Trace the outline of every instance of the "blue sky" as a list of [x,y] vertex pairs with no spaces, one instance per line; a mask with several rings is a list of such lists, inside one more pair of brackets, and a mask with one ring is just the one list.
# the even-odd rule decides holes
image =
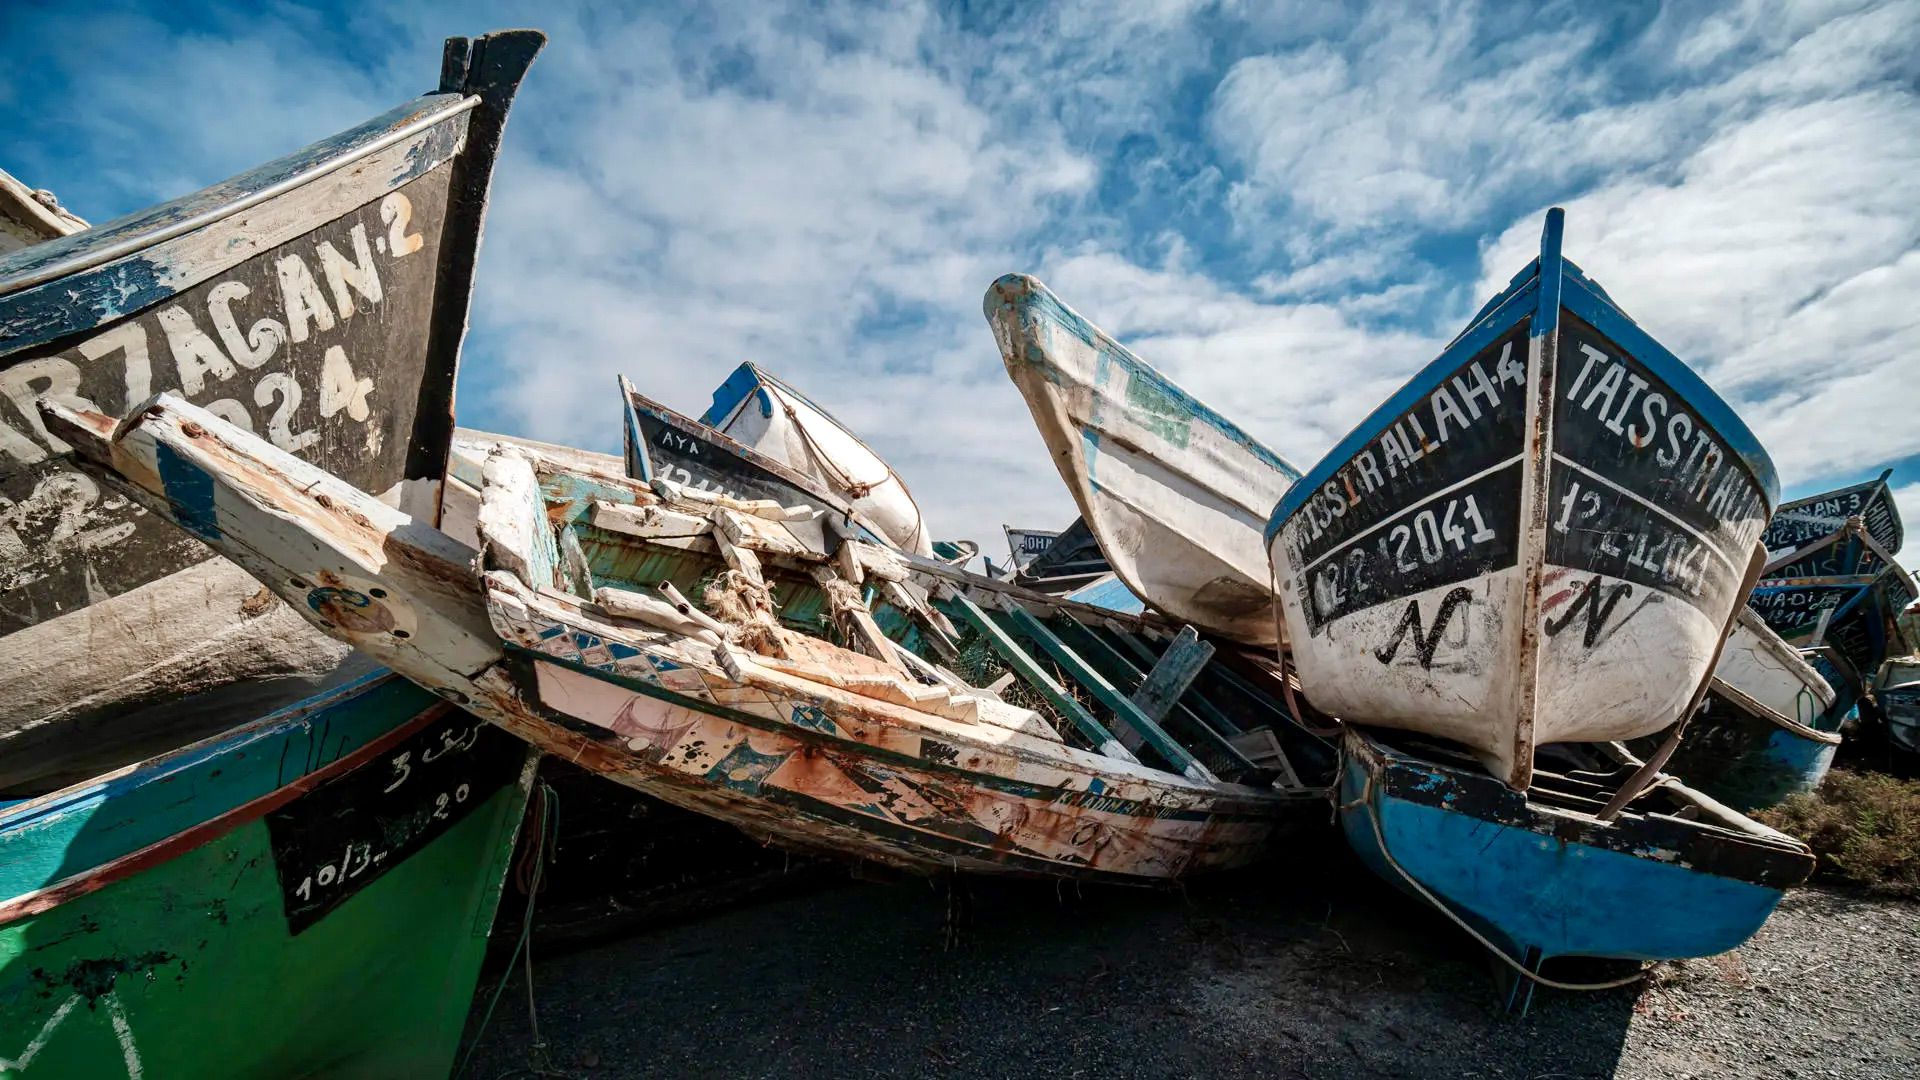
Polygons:
[[737,361],[753,358],[805,388],[895,461],[941,532],[997,541],[998,525],[1063,526],[1073,511],[978,312],[985,286],[1004,271],[1035,272],[1069,303],[1303,467],[1414,371],[1529,256],[1547,205],[1569,208],[1567,249],[1631,314],[1731,399],[1771,450],[1791,495],[1894,468],[1906,517],[1920,526],[1920,4],[1888,2],[1501,4],[1192,3],[1164,0],[1064,4],[571,7],[565,4],[59,5],[0,5],[2,164],[96,222],[192,190],[348,126],[434,84],[442,36],[531,24],[553,38],[517,103],[494,193],[460,392],[462,423],[612,450],[618,437],[613,374],[692,414]]

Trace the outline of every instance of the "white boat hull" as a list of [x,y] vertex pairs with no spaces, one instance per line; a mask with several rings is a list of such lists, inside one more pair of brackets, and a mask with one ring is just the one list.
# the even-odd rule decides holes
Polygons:
[[1539,272],[1520,278],[1455,343],[1363,423],[1280,502],[1268,533],[1282,611],[1302,686],[1318,708],[1348,720],[1418,731],[1464,744],[1517,791],[1529,786],[1536,745],[1630,739],[1670,726],[1703,694],[1726,629],[1765,557],[1757,541],[1778,490],[1771,463],[1746,428],[1702,382],[1615,308],[1604,293],[1559,258],[1557,210],[1550,217]]
[[1011,274],[993,284],[984,305],[1010,375],[1023,394],[1051,455],[1108,562],[1128,587],[1153,607],[1198,628],[1251,645],[1277,641],[1262,528],[1273,506],[1300,472],[1206,405],[1200,403],[1058,300],[1038,280]]
[[886,539],[902,550],[932,558],[933,548],[921,511],[901,477],[862,440],[801,394],[748,364],[730,378],[723,392],[742,380],[743,371],[752,382],[751,388],[711,423],[713,427],[736,441],[804,475],[843,499]]

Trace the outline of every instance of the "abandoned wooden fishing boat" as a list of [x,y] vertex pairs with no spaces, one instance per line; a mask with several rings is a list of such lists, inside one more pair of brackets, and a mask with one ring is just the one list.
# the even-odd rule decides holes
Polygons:
[[[989,612],[964,583],[1004,598],[1009,587],[853,538],[830,546],[813,510],[627,480],[614,460],[592,471],[506,447],[488,457],[481,480],[479,561],[471,548],[192,405],[162,396],[126,423],[45,404],[51,424],[144,505],[204,537],[345,642],[531,742],[669,802],[729,821],[770,840],[924,872],[969,871],[1164,879],[1259,858],[1284,808],[1325,791],[1300,781],[1272,730],[1221,730],[1186,693],[1214,652],[1188,634],[1170,644],[1130,696],[1098,669],[1021,599]],[[971,685],[938,663],[976,645],[995,653],[1048,715]],[[1057,681],[1061,668],[1107,712],[1098,713]],[[1148,644],[1092,636],[1117,657]],[[1013,639],[1018,632],[1048,651],[1042,664]],[[830,623],[853,649],[814,636]],[[1258,713],[1270,723],[1282,714],[1271,696]],[[889,613],[871,611],[862,590],[884,600]],[[1094,620],[1122,617],[1082,608]]]
[[1339,812],[1347,841],[1378,876],[1434,905],[1490,950],[1510,974],[1507,1006],[1524,1010],[1535,984],[1568,989],[1601,989],[1639,977],[1572,985],[1541,973],[1546,960],[1571,956],[1653,961],[1720,954],[1741,944],[1761,926],[1787,889],[1808,878],[1815,863],[1810,849],[1800,841],[1750,820],[1667,776],[1646,775],[1642,763],[1616,746],[1561,760],[1559,747],[1544,752],[1527,793],[1513,791],[1459,750],[1416,734],[1348,726],[1344,730]]
[[1535,747],[1553,742],[1628,739],[1670,726],[1701,696],[1734,613],[1765,558],[1757,542],[1779,490],[1772,463],[1746,426],[1706,384],[1623,314],[1605,293],[1561,255],[1562,210],[1547,215],[1540,256],[1484,307],[1457,339],[1355,429],[1279,501],[1267,531],[1278,603],[1302,684],[1316,708],[1350,721],[1417,731],[1465,744],[1516,791],[1528,787]]
[[[0,258],[0,390],[13,408],[0,428],[0,660],[0,1072],[82,1076],[444,1074],[451,1066],[531,774],[526,750],[316,632],[245,573],[65,462],[68,445],[41,425],[36,397],[119,413],[168,387],[435,520],[451,428],[452,390],[488,183],[508,104],[543,38],[525,31],[448,41],[438,90],[353,129],[182,200]],[[294,1023],[236,1024],[235,1017],[298,1018]]]
[[[1886,470],[1873,480],[1786,503],[1777,510],[1761,538],[1770,555],[1765,577],[1793,578],[1854,575],[1873,572],[1902,547],[1905,532],[1888,484],[1892,470]],[[1849,535],[1848,524],[1855,518],[1861,523],[1857,534]]]
[[1909,655],[1888,659],[1879,670],[1874,681],[1875,700],[1887,725],[1889,739],[1893,746],[1909,755],[1920,755],[1920,655]]
[[686,417],[639,393],[623,375],[619,380],[625,406],[624,439],[625,476],[647,483],[660,478],[694,491],[703,491],[743,500],[770,500],[784,506],[805,506],[818,511],[828,526],[879,543],[896,546],[884,528],[851,502],[829,490],[817,480],[734,439],[707,424]]
[[0,791],[42,793],[223,729],[338,683],[349,654],[261,594],[253,579],[62,462],[65,445],[48,435],[33,408],[40,395],[119,415],[160,389],[176,391],[375,491],[425,512],[433,506],[451,424],[451,394],[485,197],[506,108],[532,47],[495,35],[466,63],[450,63],[444,89],[196,194],[0,258],[0,506],[0,718]]
[[1764,579],[1753,590],[1747,604],[1784,640],[1797,648],[1818,654],[1814,665],[1841,689],[1843,697],[1855,700],[1866,689],[1865,684],[1889,656],[1905,653],[1911,646],[1903,640],[1896,622],[1900,612],[1916,598],[1914,580],[1900,564],[1890,557],[1878,560],[1872,572],[1854,575]]
[[698,421],[743,445],[800,473],[846,502],[877,529],[894,547],[921,555],[932,555],[931,540],[920,509],[900,475],[856,434],[792,386],[768,374],[752,362],[743,362],[714,393],[710,406]]
[[993,283],[983,303],[1008,371],[1025,398],[1058,470],[1111,567],[1130,590],[1155,610],[1235,641],[1269,645],[1277,639],[1261,528],[1276,501],[1301,474],[1298,469],[1188,393],[1064,304],[1039,281],[1023,275],[1008,275]]
[[[1753,611],[1742,607],[1717,665],[1707,700],[1700,711],[1693,716],[1667,767],[1691,786],[1741,812],[1773,806],[1788,796],[1813,791],[1825,777],[1842,740],[1840,729],[1854,700],[1841,701],[1833,686],[1798,651],[1777,637]],[[1632,745],[1636,751],[1655,752],[1658,735]]]
[[[0,807],[0,1072],[55,1076],[443,1075],[452,1066],[534,770],[528,747],[390,672],[379,672],[206,740],[35,799]],[[298,1017],[298,1023],[236,1023],[237,1017]]]

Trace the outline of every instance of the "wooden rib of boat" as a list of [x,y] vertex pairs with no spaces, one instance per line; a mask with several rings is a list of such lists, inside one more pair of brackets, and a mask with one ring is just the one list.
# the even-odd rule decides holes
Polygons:
[[1525,976],[1509,981],[1508,1007],[1523,1010],[1546,960],[1566,956],[1659,960],[1720,954],[1741,944],[1761,926],[1787,889],[1806,879],[1815,865],[1811,850],[1802,842],[1752,821],[1668,777],[1662,777],[1617,816],[1609,818],[1603,808],[1642,763],[1615,746],[1587,761],[1542,761],[1529,791],[1517,793],[1484,772],[1472,758],[1417,735],[1345,726],[1339,804],[1342,829],[1355,852],[1382,878],[1437,905]]
[[[1189,692],[1215,652],[1183,631],[1125,693],[1126,651],[1154,646],[1057,621],[1062,612],[1110,622],[1121,617],[1036,595],[854,539],[825,547],[812,510],[627,480],[612,460],[602,469],[543,468],[523,451],[494,453],[482,472],[479,567],[473,549],[195,407],[163,396],[127,423],[46,405],[62,435],[155,512],[196,530],[327,630],[405,675],[543,748],[666,800],[784,843],[926,872],[952,870],[1161,879],[1257,859],[1285,808],[1324,791],[1296,781],[1276,788],[1274,774],[1297,775],[1271,730],[1225,730]],[[971,648],[989,649],[1049,714],[1010,703],[943,668]],[[856,650],[799,630],[831,623]],[[1056,681],[1062,669],[1104,714]],[[887,599],[890,613],[869,610],[862,588]],[[1278,684],[1264,668],[1238,679]],[[1046,650],[1044,665],[1015,636]],[[927,607],[926,594],[966,631]],[[911,628],[889,638],[880,621]],[[1270,696],[1263,715],[1282,715]]]
[[1457,339],[1355,429],[1279,501],[1267,530],[1278,602],[1302,685],[1317,708],[1351,721],[1416,731],[1465,744],[1516,791],[1528,787],[1536,745],[1626,739],[1667,728],[1699,701],[1730,622],[1765,559],[1758,541],[1778,492],[1773,465],[1750,431],[1712,390],[1619,310],[1606,294],[1561,255],[1562,210],[1548,213],[1540,256],[1484,307]]
[[934,553],[921,511],[900,475],[849,428],[792,386],[768,374],[752,362],[743,362],[714,393],[710,406],[698,421],[743,445],[807,477],[849,504],[894,546],[926,557]]
[[1196,399],[1060,301],[1039,280],[1011,274],[993,283],[983,304],[1009,373],[1025,398],[1059,472],[1110,565],[1127,587],[1156,610],[1226,638],[1252,644],[1270,644],[1277,640],[1261,528],[1274,504],[1301,472],[1220,414]]
[[[440,89],[347,132],[183,200],[0,258],[0,485],[12,510],[0,531],[0,574],[7,588],[0,652],[0,1061],[33,1076],[437,1075],[450,1070],[533,771],[526,749],[318,634],[249,576],[57,457],[69,448],[42,425],[35,396],[118,412],[169,386],[408,505],[433,522],[451,429],[451,397],[488,182],[508,105],[543,37],[522,31],[447,42]],[[299,1019],[267,1027],[234,1023],[236,1015]]]
[[265,595],[250,577],[62,462],[65,446],[46,432],[33,406],[39,396],[119,415],[162,389],[174,391],[423,514],[434,508],[451,430],[453,384],[489,179],[508,103],[531,54],[533,38],[495,35],[450,51],[442,88],[305,149],[181,199],[0,257],[0,506],[0,791],[40,794],[259,716],[367,670]]

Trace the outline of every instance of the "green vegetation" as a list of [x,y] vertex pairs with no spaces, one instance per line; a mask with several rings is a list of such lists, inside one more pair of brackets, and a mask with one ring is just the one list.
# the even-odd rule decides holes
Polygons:
[[1877,773],[1835,770],[1815,793],[1790,797],[1778,807],[1754,815],[1765,823],[1807,841],[1821,860],[1816,876],[1861,886],[1878,893],[1920,899],[1920,781],[1905,781]]

